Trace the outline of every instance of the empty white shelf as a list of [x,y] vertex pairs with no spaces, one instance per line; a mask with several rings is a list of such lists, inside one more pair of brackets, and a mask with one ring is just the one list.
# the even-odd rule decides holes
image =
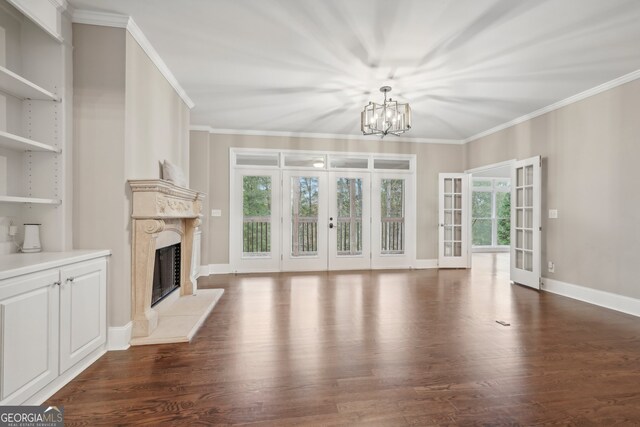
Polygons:
[[61,204],[61,200],[57,199],[37,198],[30,197],[8,196],[0,196],[0,203],[23,203],[40,204],[53,205],[57,205]]
[[16,135],[4,131],[0,131],[0,147],[21,151],[37,151],[59,153],[61,152],[61,150],[53,146],[36,141]]
[[24,100],[25,99],[59,101],[60,99],[57,95],[33,83],[17,74],[9,70],[4,67],[0,66],[0,91]]

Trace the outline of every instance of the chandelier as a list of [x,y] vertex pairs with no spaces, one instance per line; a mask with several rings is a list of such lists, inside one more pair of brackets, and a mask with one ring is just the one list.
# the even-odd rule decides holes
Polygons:
[[401,104],[389,98],[387,101],[387,93],[391,91],[391,87],[384,86],[379,89],[384,95],[384,104],[378,104],[371,102],[365,106],[361,114],[361,129],[364,135],[380,135],[383,139],[388,133],[397,136],[411,129],[411,110],[409,104]]

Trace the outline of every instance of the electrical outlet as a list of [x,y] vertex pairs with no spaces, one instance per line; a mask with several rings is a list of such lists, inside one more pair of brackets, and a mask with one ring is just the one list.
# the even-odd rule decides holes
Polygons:
[[212,209],[211,212],[211,216],[214,217],[221,217],[222,215],[222,211],[219,209]]
[[554,262],[550,261],[548,263],[548,272],[553,273],[555,272],[555,266]]
[[551,209],[550,208],[548,217],[551,219],[557,219],[558,217],[558,210],[556,209]]

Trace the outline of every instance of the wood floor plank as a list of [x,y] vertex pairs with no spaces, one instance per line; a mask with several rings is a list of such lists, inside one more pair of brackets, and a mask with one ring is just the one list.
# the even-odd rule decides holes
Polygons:
[[[477,254],[472,270],[421,270],[213,276],[199,279],[198,288],[225,288],[225,294],[191,343],[138,347],[107,354],[50,399],[47,404],[64,405],[66,425],[316,425],[323,426],[366,425],[632,425],[640,423],[640,319],[573,300],[509,284],[506,254]],[[505,320],[510,326],[497,325],[496,320]]]

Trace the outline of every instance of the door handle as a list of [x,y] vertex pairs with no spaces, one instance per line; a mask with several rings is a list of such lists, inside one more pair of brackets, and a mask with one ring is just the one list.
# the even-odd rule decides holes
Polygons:
[[334,224],[332,223],[330,223],[329,226],[330,229],[334,228]]

